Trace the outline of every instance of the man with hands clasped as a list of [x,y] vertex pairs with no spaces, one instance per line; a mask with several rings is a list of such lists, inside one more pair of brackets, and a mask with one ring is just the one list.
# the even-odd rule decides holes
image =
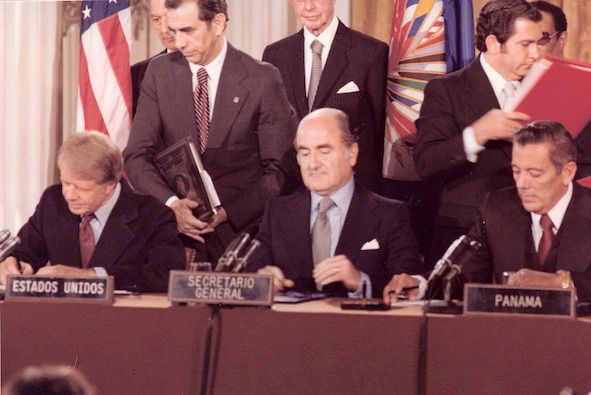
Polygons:
[[[391,297],[387,290],[402,292],[402,287],[418,285],[420,279],[401,274],[406,273],[414,274],[422,271],[418,255],[418,247],[410,226],[408,210],[404,203],[379,196],[355,182],[353,170],[359,150],[349,127],[348,116],[340,110],[325,108],[316,110],[302,119],[296,135],[295,147],[303,181],[307,189],[302,189],[291,195],[272,199],[268,202],[257,237],[261,245],[248,270],[274,275],[274,292],[290,289],[307,293],[321,291],[332,296],[344,296],[382,297],[386,292],[388,303]],[[413,298],[419,293],[413,289]]]

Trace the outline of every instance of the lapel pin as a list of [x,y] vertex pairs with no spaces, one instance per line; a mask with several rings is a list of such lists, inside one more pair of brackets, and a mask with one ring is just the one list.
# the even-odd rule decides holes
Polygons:
[[240,97],[234,97],[233,100],[234,103],[238,103],[240,99],[238,98]]

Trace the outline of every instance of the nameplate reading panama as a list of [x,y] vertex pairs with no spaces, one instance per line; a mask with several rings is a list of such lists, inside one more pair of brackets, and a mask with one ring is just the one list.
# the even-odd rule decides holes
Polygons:
[[495,285],[466,284],[464,291],[464,313],[520,314],[571,317],[575,317],[575,304],[574,291],[570,289],[538,288],[511,287]]
[[169,282],[169,299],[173,302],[196,302],[214,304],[270,305],[272,301],[272,277],[268,275],[237,273],[205,272],[171,271]]
[[69,301],[91,303],[107,303],[111,304],[113,300],[113,277],[85,277],[87,278],[64,276],[66,277],[45,277],[24,275],[20,276],[12,275],[8,277],[8,284],[6,288],[5,295],[5,300],[29,300],[33,299],[37,301]]

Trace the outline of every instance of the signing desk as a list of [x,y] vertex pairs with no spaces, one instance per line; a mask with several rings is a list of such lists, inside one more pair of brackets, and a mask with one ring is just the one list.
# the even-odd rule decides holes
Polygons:
[[[206,306],[171,306],[163,296],[144,295],[138,299],[118,299],[113,306],[47,303],[3,302],[0,306],[1,343],[1,371],[3,380],[28,364],[55,363],[75,365],[98,387],[100,394],[196,394],[200,393],[204,366],[209,373],[208,391],[217,394],[329,394],[416,394],[419,359],[419,337],[422,319],[420,309],[413,307],[382,312],[347,312],[340,310],[340,300],[308,302],[296,305],[277,305],[272,309],[241,307],[220,310],[210,319],[212,310]],[[544,318],[429,315],[427,321],[426,356],[426,389],[429,394],[477,393],[484,394],[558,394],[563,387],[570,386],[580,391],[591,390],[591,321]],[[209,323],[213,328],[210,364],[203,363]]]

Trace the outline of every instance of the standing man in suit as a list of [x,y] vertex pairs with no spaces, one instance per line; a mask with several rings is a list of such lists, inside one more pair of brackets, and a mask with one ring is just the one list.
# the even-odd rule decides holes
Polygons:
[[[294,107],[300,120],[311,111],[319,108],[328,107],[340,109],[349,115],[352,131],[357,136],[360,150],[359,159],[355,168],[356,180],[376,192],[381,175],[384,141],[388,47],[385,43],[348,28],[336,16],[334,10],[335,0],[289,0],[300,22],[304,27],[301,31],[266,47],[262,59],[274,65],[280,70],[291,103]],[[314,55],[311,46],[317,40],[321,45],[321,75],[318,85],[310,91],[310,84],[314,60]]]
[[[170,52],[175,50],[175,39],[169,32],[168,28],[165,4],[165,0],[150,0],[150,16],[154,30],[165,49],[156,55],[156,56]],[[132,116],[135,115],[140,91],[140,87],[149,63],[154,57],[150,57],[131,66],[132,94],[133,101]]]
[[[268,202],[257,239],[262,243],[248,270],[274,275],[275,292],[294,287],[301,292],[315,292],[318,288],[331,295],[342,296],[361,296],[366,284],[366,297],[382,297],[385,286],[394,276],[399,283],[398,294],[406,284],[417,285],[419,280],[401,273],[415,274],[421,271],[418,255],[418,246],[411,229],[408,210],[403,202],[387,199],[370,191],[354,180],[353,169],[360,151],[350,130],[347,115],[341,110],[326,108],[313,111],[301,121],[296,136],[295,145],[302,178],[307,190],[299,190],[292,195],[272,199]],[[328,230],[319,234],[315,229],[320,221],[327,221]]]
[[417,131],[414,158],[418,174],[423,178],[439,183],[441,187],[438,211],[435,222],[431,248],[427,256],[428,269],[441,257],[450,244],[469,229],[486,192],[511,185],[511,140],[523,121],[530,120],[526,114],[500,110],[511,100],[512,92],[519,89],[519,81],[528,71],[539,56],[537,43],[542,36],[540,25],[541,16],[533,6],[524,0],[490,0],[481,10],[476,29],[476,45],[481,54],[466,68],[431,80],[427,85],[419,117],[416,121]]
[[576,146],[569,132],[559,123],[548,121],[537,121],[521,129],[514,135],[512,166],[515,187],[493,192],[487,196],[469,234],[480,239],[483,247],[477,251],[475,257],[463,267],[462,274],[468,282],[491,282],[502,283],[503,272],[514,272],[509,277],[509,285],[567,288],[575,287],[579,301],[591,301],[591,244],[589,240],[591,233],[591,194],[589,190],[572,182],[576,171]]
[[[151,196],[133,192],[122,177],[123,163],[121,152],[110,138],[98,132],[82,132],[70,137],[60,149],[58,160],[61,183],[50,187],[44,192],[34,213],[18,234],[22,241],[11,257],[0,263],[0,282],[5,285],[8,274],[36,274],[45,276],[62,275],[85,276],[114,276],[115,288],[141,292],[166,292],[168,285],[169,270],[182,270],[185,266],[185,255],[182,243],[177,235],[174,215],[171,210]],[[81,240],[84,227],[93,241],[90,246]]]
[[[166,0],[168,27],[175,38],[178,51],[153,59],[146,73],[128,145],[124,152],[126,170],[134,187],[151,194],[172,208],[176,215],[179,233],[198,241],[190,246],[198,249],[200,259],[217,260],[237,232],[252,231],[258,225],[267,199],[281,193],[287,177],[286,163],[295,159],[289,156],[297,122],[277,69],[271,65],[260,62],[228,44],[224,34],[227,21],[227,5],[225,0]],[[160,175],[152,160],[154,155],[189,135],[200,146],[202,161],[212,179],[222,204],[211,223],[202,222],[192,215],[192,210],[199,205],[196,201],[178,198]],[[207,97],[201,111],[197,105],[204,92]]]

